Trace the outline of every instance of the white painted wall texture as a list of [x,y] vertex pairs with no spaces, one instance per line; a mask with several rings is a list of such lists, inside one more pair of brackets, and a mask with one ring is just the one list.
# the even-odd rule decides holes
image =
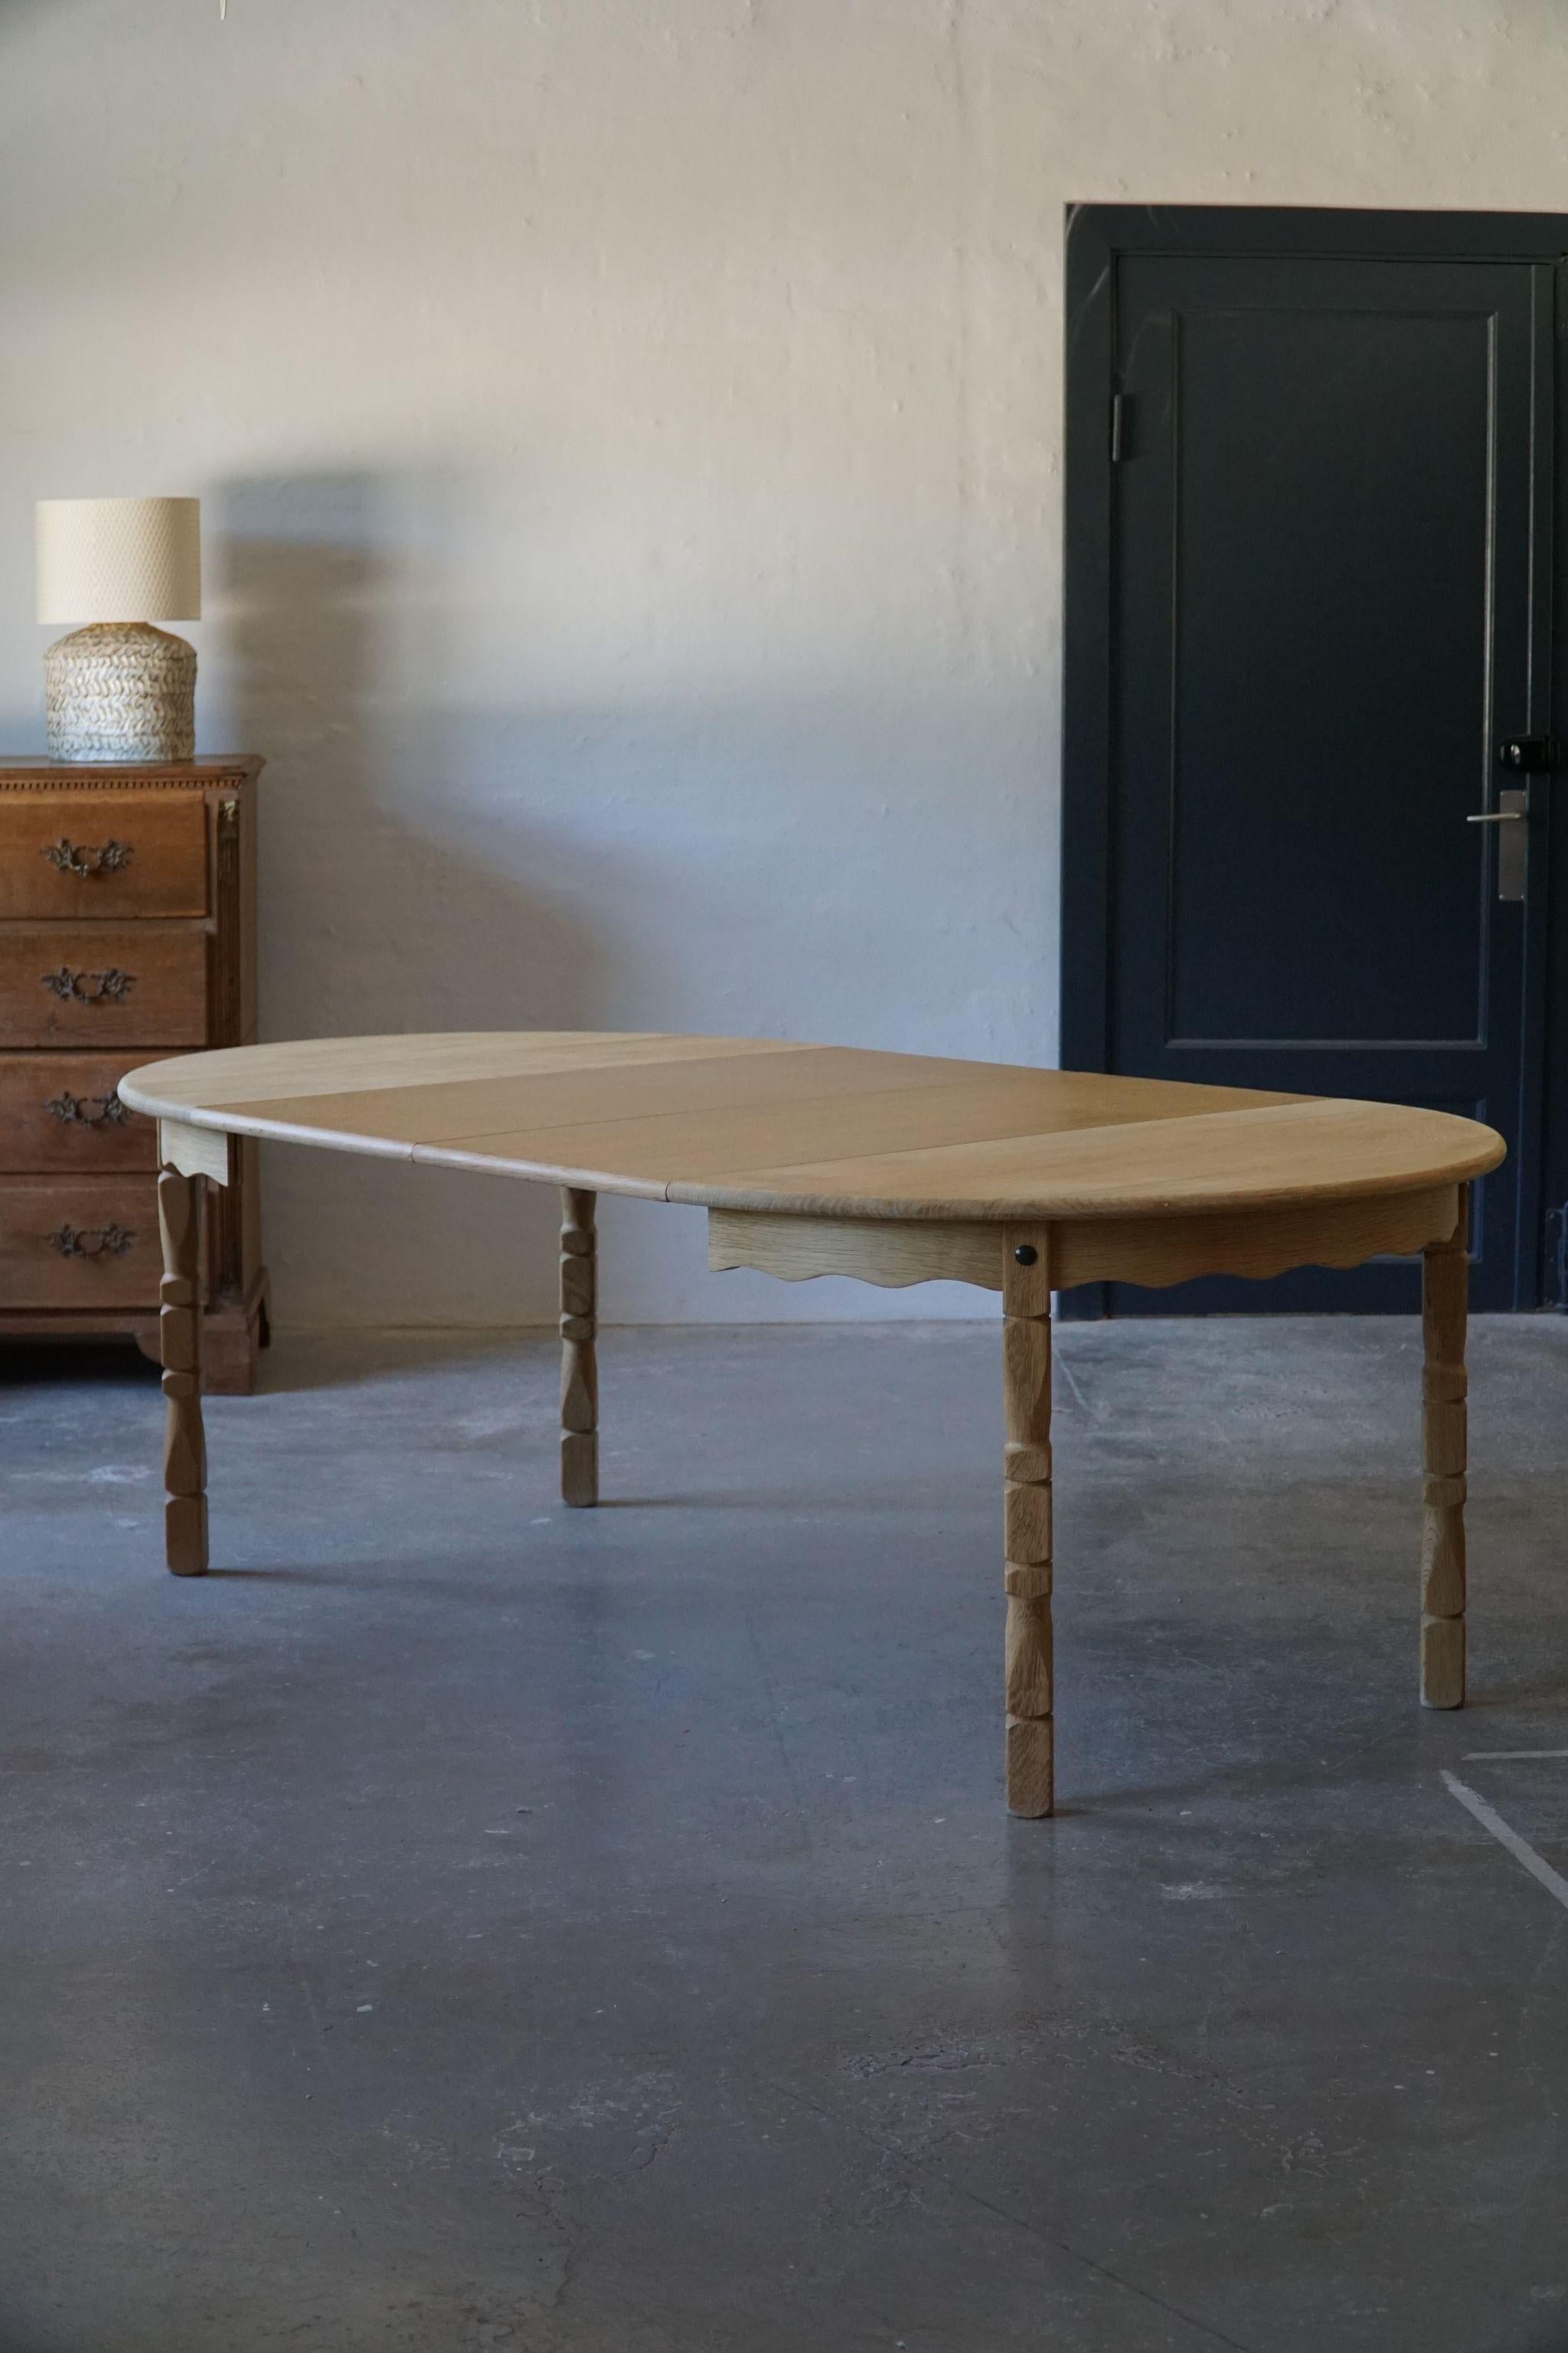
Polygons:
[[[1070,198],[1568,208],[1568,26],[1560,0],[231,0],[224,25],[216,0],[0,0],[0,735],[9,750],[42,747],[41,631],[31,620],[31,503],[37,496],[195,491],[205,503],[209,616],[198,628],[201,741],[264,752],[263,1034],[524,1025],[695,1028],[1040,1061],[1054,1055],[1061,236]],[[534,1189],[281,1152],[267,1165],[267,1236],[282,1314],[296,1321],[516,1323],[551,1312],[552,1202]],[[978,1310],[978,1295],[708,1277],[699,1214],[616,1203],[606,1211],[606,1313],[620,1320]]]

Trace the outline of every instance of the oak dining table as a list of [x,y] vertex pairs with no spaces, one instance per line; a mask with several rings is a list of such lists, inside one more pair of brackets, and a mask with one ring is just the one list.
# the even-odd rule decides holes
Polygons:
[[561,1491],[568,1505],[598,1500],[595,1198],[601,1191],[704,1208],[712,1269],[753,1268],[791,1281],[837,1274],[887,1287],[952,1279],[1002,1294],[1005,1772],[1009,1810],[1037,1819],[1053,1811],[1051,1315],[1053,1292],[1107,1281],[1163,1287],[1211,1273],[1265,1279],[1302,1264],[1348,1268],[1382,1254],[1423,1255],[1423,1514],[1420,1561],[1420,1696],[1427,1706],[1458,1707],[1465,1697],[1467,1188],[1504,1157],[1503,1140],[1479,1123],[1425,1109],[763,1039],[525,1030],[318,1039],[196,1053],[137,1069],[118,1088],[125,1105],[159,1122],[166,1559],[176,1575],[199,1576],[208,1565],[205,1453],[201,1405],[204,1187],[232,1182],[239,1137],[510,1176],[560,1187]]

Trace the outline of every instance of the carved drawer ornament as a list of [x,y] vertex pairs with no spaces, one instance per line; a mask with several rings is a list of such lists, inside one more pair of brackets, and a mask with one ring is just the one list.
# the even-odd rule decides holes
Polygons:
[[65,965],[59,970],[41,976],[41,985],[64,1002],[77,1001],[89,1004],[123,1002],[136,977],[117,967],[98,971],[73,970]]
[[47,1237],[54,1249],[63,1257],[79,1257],[90,1260],[105,1256],[121,1256],[131,1248],[135,1239],[134,1232],[112,1222],[100,1229],[78,1229],[68,1223],[63,1224]]
[[127,1109],[115,1092],[100,1097],[77,1097],[68,1090],[44,1103],[44,1109],[61,1125],[79,1124],[89,1128],[109,1124],[124,1125],[129,1116]]
[[64,835],[57,843],[45,847],[40,854],[62,874],[72,874],[83,879],[123,871],[133,855],[132,846],[111,839],[98,847],[74,845]]

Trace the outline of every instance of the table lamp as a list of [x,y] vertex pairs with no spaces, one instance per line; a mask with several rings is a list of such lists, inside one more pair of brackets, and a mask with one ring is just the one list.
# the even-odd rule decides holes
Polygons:
[[43,623],[87,623],[50,647],[45,656],[47,743],[51,758],[77,762],[182,759],[194,756],[195,649],[153,621],[200,618],[199,501],[194,497],[47,500],[37,502],[36,533],[37,617]]

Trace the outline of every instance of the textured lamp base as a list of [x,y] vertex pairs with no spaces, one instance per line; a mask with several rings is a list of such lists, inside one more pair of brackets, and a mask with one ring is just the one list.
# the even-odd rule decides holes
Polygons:
[[45,654],[47,742],[50,756],[63,761],[89,762],[184,759],[195,756],[194,698],[196,666],[195,649],[183,638],[147,624],[116,623],[87,626],[57,641]]

